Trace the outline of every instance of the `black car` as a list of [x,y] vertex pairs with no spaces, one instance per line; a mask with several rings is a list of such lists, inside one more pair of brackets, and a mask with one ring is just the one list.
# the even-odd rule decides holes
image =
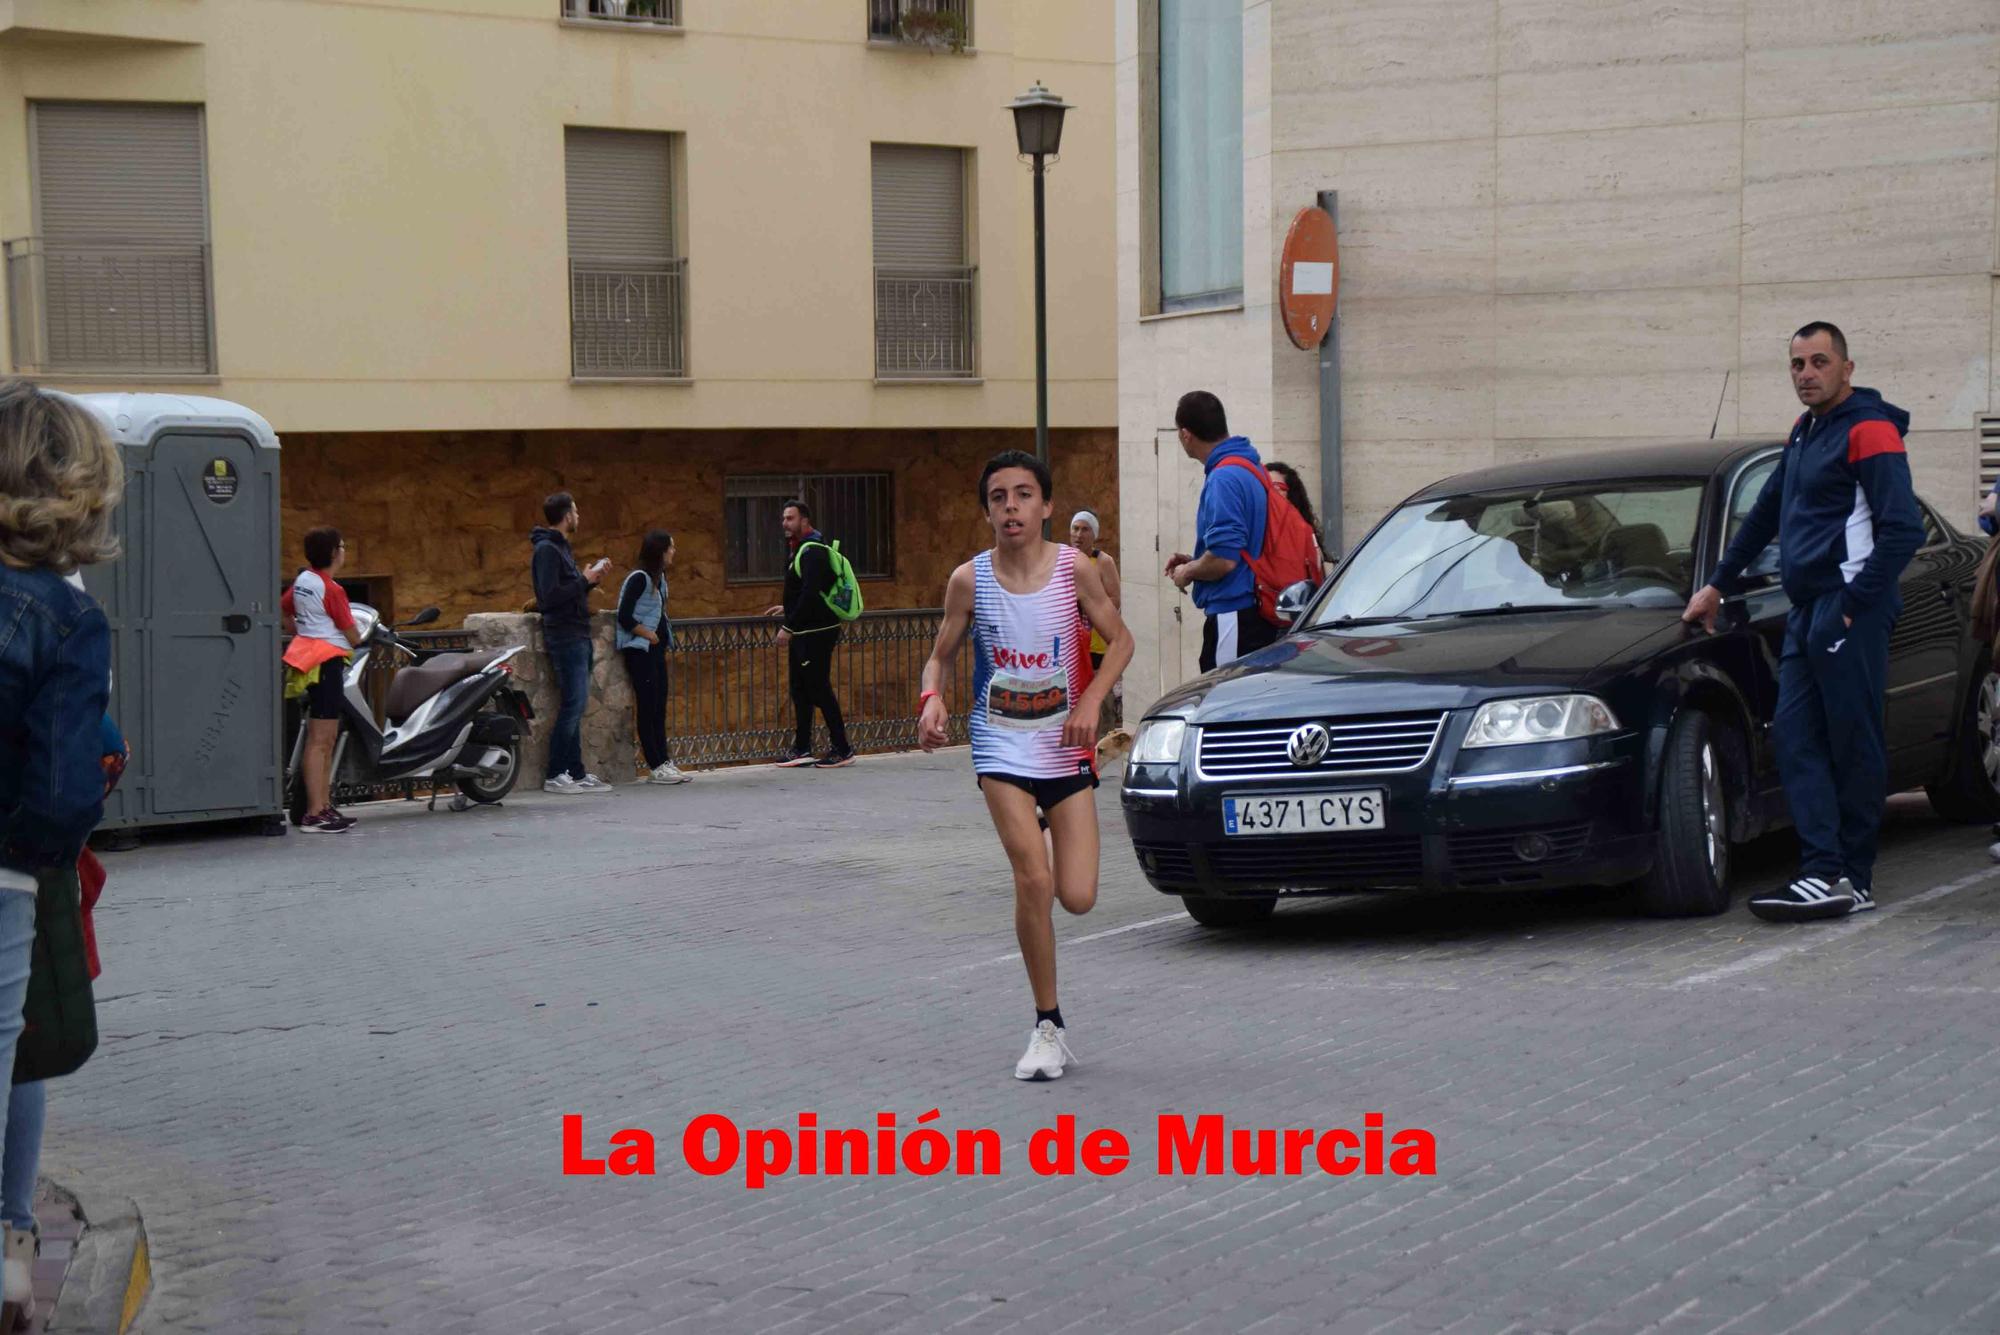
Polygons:
[[[1705,577],[1775,467],[1781,444],[1701,442],[1501,466],[1440,481],[1391,511],[1298,614],[1286,639],[1163,696],[1139,725],[1121,799],[1141,867],[1205,926],[1245,925],[1270,914],[1277,896],[1394,889],[1635,884],[1644,911],[1665,916],[1721,913],[1729,904],[1729,846],[1788,823],[1770,737],[1787,600],[1777,583],[1777,544],[1753,567],[1747,593],[1727,600],[1713,636],[1680,620],[1696,578]],[[1924,503],[1925,544],[1901,576],[1902,612],[1891,638],[1885,707],[1892,789],[1923,785],[1945,817],[1973,822],[1997,815],[1995,719],[2000,680],[1968,630],[1971,587],[1985,542],[1963,537]]]

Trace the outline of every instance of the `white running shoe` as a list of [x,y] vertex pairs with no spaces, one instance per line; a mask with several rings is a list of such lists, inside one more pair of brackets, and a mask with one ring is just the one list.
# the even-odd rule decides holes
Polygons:
[[566,773],[561,773],[544,782],[543,792],[560,795],[581,795],[584,791],[578,781]]
[[1066,1043],[1065,1031],[1049,1020],[1041,1020],[1035,1027],[1025,1054],[1017,1063],[1014,1073],[1016,1079],[1042,1081],[1058,1079],[1063,1076],[1066,1063],[1076,1063],[1077,1059]]
[[574,781],[578,790],[587,794],[610,794],[616,791],[613,786],[592,773],[587,773],[580,779]]
[[690,782],[693,776],[683,772],[669,761],[651,771],[645,782],[653,784],[670,785]]

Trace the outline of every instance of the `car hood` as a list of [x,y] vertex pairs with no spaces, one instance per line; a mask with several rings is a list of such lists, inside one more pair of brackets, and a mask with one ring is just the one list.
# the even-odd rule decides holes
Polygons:
[[1290,717],[1464,707],[1486,699],[1551,690],[1584,689],[1686,638],[1693,631],[1680,622],[1678,611],[1660,608],[1607,608],[1421,621],[1301,632],[1164,695],[1147,713],[1180,715],[1202,724]]

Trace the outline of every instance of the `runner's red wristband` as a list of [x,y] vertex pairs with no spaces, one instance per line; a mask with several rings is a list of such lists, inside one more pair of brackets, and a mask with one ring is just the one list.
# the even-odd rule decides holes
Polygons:
[[931,698],[941,698],[942,691],[931,690],[922,692],[919,699],[919,710],[921,711]]

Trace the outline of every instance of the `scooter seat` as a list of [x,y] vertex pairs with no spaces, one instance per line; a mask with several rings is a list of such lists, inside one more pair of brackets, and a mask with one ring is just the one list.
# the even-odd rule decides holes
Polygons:
[[454,683],[480,672],[502,656],[505,650],[494,650],[475,653],[447,653],[401,669],[392,678],[386,697],[386,714],[392,724],[401,723],[427,701]]

